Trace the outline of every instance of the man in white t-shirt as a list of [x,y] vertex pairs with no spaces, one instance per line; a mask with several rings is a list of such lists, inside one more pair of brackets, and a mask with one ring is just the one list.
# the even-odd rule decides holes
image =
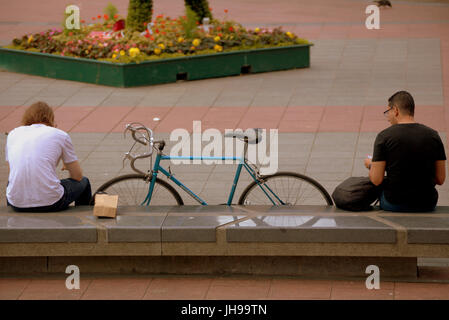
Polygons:
[[[22,119],[22,126],[15,128],[8,134],[6,146],[6,160],[10,169],[6,194],[8,204],[16,211],[58,211],[66,209],[74,200],[76,205],[89,205],[91,200],[91,188],[89,180],[82,175],[82,171],[76,155],[69,134],[54,127],[54,114],[51,108],[44,102],[37,102],[26,110]],[[71,178],[59,180],[56,170],[61,159],[63,163],[63,170],[68,170]]]

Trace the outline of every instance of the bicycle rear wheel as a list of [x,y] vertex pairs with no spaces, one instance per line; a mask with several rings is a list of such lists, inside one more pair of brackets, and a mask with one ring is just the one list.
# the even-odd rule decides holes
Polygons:
[[323,186],[313,179],[304,175],[292,172],[279,172],[275,174],[261,177],[261,183],[264,189],[270,196],[270,199],[254,180],[242,193],[238,203],[240,205],[273,205],[272,199],[275,203],[274,205],[333,205],[333,200]]
[[[111,195],[118,195],[118,206],[133,205],[141,205],[145,199],[149,191],[150,181],[147,180],[147,176],[138,174],[128,174],[111,179],[98,188],[97,192],[105,192]],[[150,205],[184,205],[183,201],[179,194],[171,185],[156,177],[156,182],[154,188]]]

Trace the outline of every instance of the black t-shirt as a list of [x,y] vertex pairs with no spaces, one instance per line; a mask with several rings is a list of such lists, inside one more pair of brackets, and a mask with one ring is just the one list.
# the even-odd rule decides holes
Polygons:
[[424,125],[416,123],[410,123],[406,124],[399,124],[393,125],[379,133],[376,138],[374,146],[373,161],[386,161],[386,170],[387,176],[382,184],[387,201],[394,204],[415,206],[419,207],[424,206],[431,206],[435,205],[438,199],[438,194],[435,188],[435,162],[438,160],[446,160],[445,150],[438,132]]

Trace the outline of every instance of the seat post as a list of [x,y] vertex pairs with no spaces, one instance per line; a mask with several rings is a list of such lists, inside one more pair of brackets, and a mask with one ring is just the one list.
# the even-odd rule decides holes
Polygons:
[[248,137],[244,137],[244,158],[245,162],[247,160],[248,144]]

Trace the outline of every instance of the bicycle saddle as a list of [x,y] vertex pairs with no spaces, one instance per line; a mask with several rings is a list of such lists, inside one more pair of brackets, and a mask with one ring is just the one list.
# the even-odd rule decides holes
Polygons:
[[237,138],[243,140],[246,138],[248,139],[248,144],[258,144],[262,139],[262,129],[260,128],[248,128],[247,130],[239,132],[233,132],[225,133],[224,137],[228,137]]

